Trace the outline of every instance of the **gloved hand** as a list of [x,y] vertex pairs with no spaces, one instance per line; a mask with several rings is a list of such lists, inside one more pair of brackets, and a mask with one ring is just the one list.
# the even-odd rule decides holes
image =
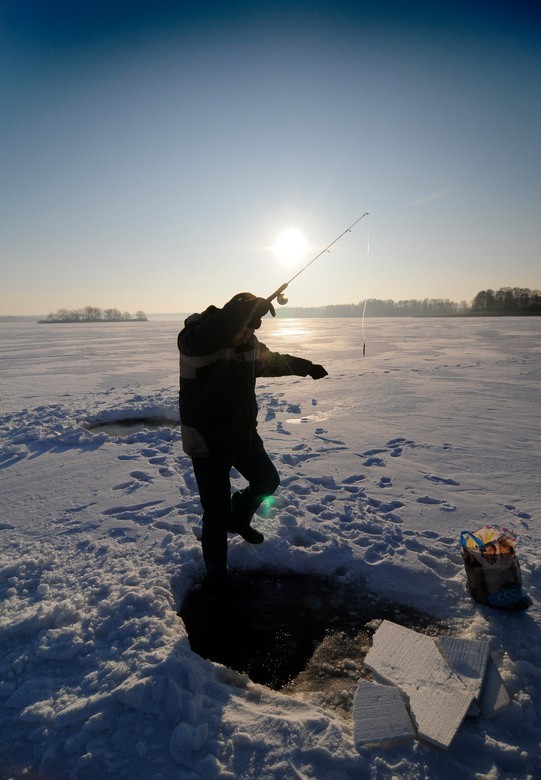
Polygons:
[[308,371],[308,375],[312,377],[314,380],[323,378],[329,374],[322,365],[316,364],[312,364]]
[[258,329],[261,325],[261,320],[269,311],[273,317],[276,316],[274,308],[271,302],[263,298],[259,297],[247,302],[247,306],[249,313],[249,319],[247,323],[247,326],[254,329]]

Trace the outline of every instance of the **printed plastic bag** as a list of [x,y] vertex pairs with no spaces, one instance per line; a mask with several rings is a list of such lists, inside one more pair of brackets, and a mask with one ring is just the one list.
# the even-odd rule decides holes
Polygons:
[[481,603],[509,610],[525,610],[533,603],[522,591],[522,577],[516,551],[516,535],[507,529],[496,525],[488,525],[474,532],[463,531],[461,535],[462,554],[466,573],[468,590],[473,598]]

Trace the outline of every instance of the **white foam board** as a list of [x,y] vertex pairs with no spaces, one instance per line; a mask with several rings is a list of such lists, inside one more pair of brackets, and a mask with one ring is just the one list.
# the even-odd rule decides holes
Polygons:
[[404,697],[398,688],[393,686],[376,684],[367,680],[361,679],[358,684],[353,703],[354,735],[354,741],[357,748],[369,745],[388,744],[414,738],[415,731],[409,715]]
[[482,692],[479,703],[482,716],[488,719],[495,716],[506,706],[510,703],[510,699],[493,658],[489,654],[489,659]]
[[442,748],[449,747],[474,698],[446,661],[434,639],[389,621],[383,621],[374,635],[372,646],[365,660],[365,666],[377,674],[379,678],[397,686],[408,697],[411,716],[416,726],[419,737]]
[[478,715],[480,711],[478,706],[489,660],[489,642],[484,640],[472,640],[446,636],[439,636],[438,643],[446,659],[452,668],[475,698],[475,702],[470,708],[469,714]]

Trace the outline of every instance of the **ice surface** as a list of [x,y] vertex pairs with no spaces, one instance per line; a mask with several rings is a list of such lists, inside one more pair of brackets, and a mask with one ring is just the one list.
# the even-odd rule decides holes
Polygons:
[[[114,437],[89,431],[86,424],[129,417],[178,419],[176,333],[181,323],[139,323],[135,339],[132,325],[0,325],[0,775],[147,780],[210,777],[273,780],[279,777],[356,779],[373,775],[435,778],[502,777],[541,777],[541,724],[535,707],[541,696],[540,538],[538,525],[540,454],[538,390],[541,378],[539,319],[503,319],[369,320],[366,324],[367,357],[363,360],[359,320],[265,321],[258,335],[272,349],[308,357],[329,369],[326,379],[271,379],[258,382],[259,428],[282,479],[274,505],[263,507],[254,523],[267,538],[256,550],[235,537],[230,540],[230,565],[238,570],[271,568],[333,577],[337,588],[358,578],[375,594],[428,611],[447,622],[454,637],[489,642],[511,702],[491,719],[466,719],[447,752],[405,743],[391,749],[354,747],[352,718],[255,685],[249,679],[193,654],[178,610],[186,594],[201,581],[200,506],[189,459],[184,456],[176,424]],[[475,604],[467,594],[459,541],[460,532],[491,522],[513,527],[517,532],[525,590],[535,603],[527,613],[505,613]]]

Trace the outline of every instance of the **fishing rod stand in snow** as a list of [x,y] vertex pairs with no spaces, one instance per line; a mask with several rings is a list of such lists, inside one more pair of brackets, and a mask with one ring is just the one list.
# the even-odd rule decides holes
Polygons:
[[276,299],[278,304],[283,305],[288,304],[288,297],[284,293],[290,283],[302,273],[323,254],[330,251],[331,247],[341,239],[344,235],[352,230],[354,226],[369,214],[366,212],[347,228],[336,238],[323,249],[296,273],[291,279],[284,283],[266,299],[269,303]]

